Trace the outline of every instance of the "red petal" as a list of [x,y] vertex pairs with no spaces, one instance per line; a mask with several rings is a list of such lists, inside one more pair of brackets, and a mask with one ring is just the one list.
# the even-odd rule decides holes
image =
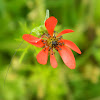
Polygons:
[[71,69],[75,69],[76,63],[75,65],[75,60],[74,56],[72,52],[69,48],[64,46],[60,46],[61,50],[58,49],[58,51],[62,59],[66,65],[67,66]]
[[64,30],[57,35],[57,37],[58,37],[64,34],[74,32],[74,31],[70,29],[66,29]]
[[62,39],[61,41],[65,43],[64,44],[76,52],[80,54],[81,54],[81,52],[79,48],[78,48],[76,44],[71,41]]
[[54,68],[58,67],[56,66],[58,65],[55,57],[53,53],[53,56],[51,53],[50,56],[50,62],[52,67]]
[[37,47],[43,47],[44,45],[41,38],[38,38],[33,36],[29,34],[24,34],[22,38],[29,43]]
[[57,19],[54,17],[52,16],[48,18],[45,22],[45,26],[48,32],[52,37],[53,35],[54,29],[57,23]]
[[48,48],[45,48],[41,50],[38,54],[36,58],[37,58],[38,63],[45,65],[47,63],[48,55]]

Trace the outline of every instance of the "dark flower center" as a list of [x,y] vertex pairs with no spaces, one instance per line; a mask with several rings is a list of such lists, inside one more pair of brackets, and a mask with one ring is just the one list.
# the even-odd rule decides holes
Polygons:
[[58,52],[58,48],[60,50],[62,49],[58,46],[60,46],[64,45],[64,43],[59,41],[62,39],[62,36],[58,37],[55,36],[55,33],[53,37],[52,38],[49,34],[45,34],[43,35],[47,37],[46,40],[41,41],[46,45],[42,47],[47,47],[45,48],[49,47],[49,51],[52,50],[52,52],[54,47],[56,51],[57,50]]
[[56,47],[58,45],[57,41],[52,41],[52,47]]

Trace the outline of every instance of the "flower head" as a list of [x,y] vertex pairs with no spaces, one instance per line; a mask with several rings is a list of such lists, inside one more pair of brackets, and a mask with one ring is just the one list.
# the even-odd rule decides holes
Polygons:
[[50,62],[52,67],[55,68],[56,68],[58,64],[57,63],[56,59],[54,55],[55,54],[54,49],[58,51],[62,59],[66,66],[67,66],[71,69],[74,69],[76,65],[75,63],[75,59],[73,54],[71,50],[70,49],[70,48],[76,52],[80,54],[81,54],[81,52],[79,48],[72,42],[68,40],[63,39],[62,36],[62,35],[67,33],[74,32],[73,30],[67,29],[66,29],[61,32],[56,36],[56,35],[54,34],[58,32],[54,31],[54,29],[57,23],[57,19],[56,18],[52,16],[53,17],[49,17],[45,22],[45,26],[48,32],[49,33],[45,33],[40,37],[42,38],[38,38],[33,36],[29,34],[25,34],[23,35],[23,39],[29,43],[37,47],[42,47],[43,49],[38,53],[36,58],[37,58],[38,63],[45,65],[47,63],[48,57],[48,53],[50,56]]

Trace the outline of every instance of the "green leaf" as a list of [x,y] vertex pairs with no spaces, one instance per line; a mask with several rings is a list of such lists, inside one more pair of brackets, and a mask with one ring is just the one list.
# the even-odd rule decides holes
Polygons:
[[26,48],[25,49],[22,54],[19,60],[20,64],[24,58],[24,57],[28,50],[30,46],[29,46]]

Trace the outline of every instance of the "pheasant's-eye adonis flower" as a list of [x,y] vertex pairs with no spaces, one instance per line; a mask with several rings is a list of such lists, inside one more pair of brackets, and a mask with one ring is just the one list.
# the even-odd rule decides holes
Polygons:
[[29,43],[37,47],[42,47],[43,49],[38,53],[36,58],[37,58],[38,63],[45,65],[47,63],[48,57],[48,53],[50,56],[50,62],[52,67],[55,68],[57,67],[57,63],[56,59],[54,55],[54,49],[58,51],[62,59],[66,66],[67,66],[71,69],[74,69],[76,65],[75,63],[75,59],[73,54],[71,50],[70,49],[70,48],[76,52],[80,54],[81,54],[81,52],[79,48],[72,42],[68,40],[63,39],[62,36],[62,35],[67,33],[74,32],[73,30],[67,29],[66,29],[61,32],[56,36],[55,33],[58,33],[54,31],[54,29],[57,23],[57,19],[56,18],[52,16],[53,17],[49,17],[45,22],[45,26],[48,32],[49,33],[45,33],[40,37],[42,38],[38,38],[33,36],[29,34],[25,34],[23,35],[23,39]]

